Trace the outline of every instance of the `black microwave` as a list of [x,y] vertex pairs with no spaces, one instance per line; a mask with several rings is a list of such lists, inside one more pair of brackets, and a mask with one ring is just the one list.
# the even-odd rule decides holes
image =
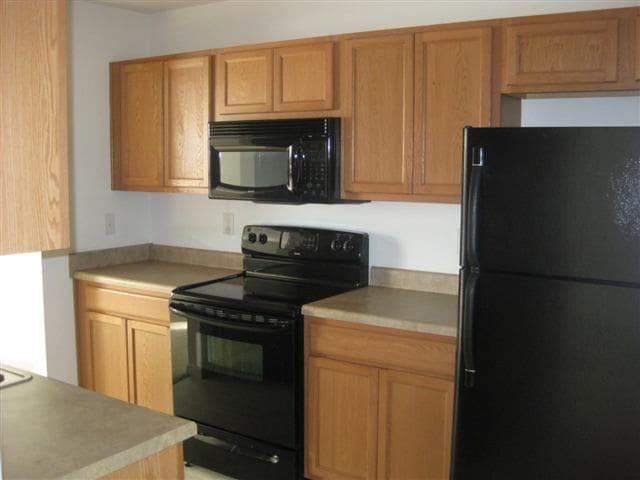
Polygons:
[[257,202],[298,203],[340,203],[340,118],[313,118],[309,119],[209,122],[210,151],[209,160],[209,199],[251,200]]

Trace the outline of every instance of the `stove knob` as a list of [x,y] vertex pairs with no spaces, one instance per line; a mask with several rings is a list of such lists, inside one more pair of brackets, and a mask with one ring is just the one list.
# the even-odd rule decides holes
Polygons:
[[257,235],[255,233],[251,232],[248,236],[248,241],[251,243],[255,243],[257,239]]
[[259,235],[259,242],[262,244],[266,244],[268,239],[267,235],[263,233]]
[[343,250],[346,252],[353,252],[355,248],[355,246],[351,241],[347,241],[344,243]]
[[343,247],[343,243],[341,240],[337,239],[336,239],[332,241],[330,246],[331,250],[336,252],[342,249]]

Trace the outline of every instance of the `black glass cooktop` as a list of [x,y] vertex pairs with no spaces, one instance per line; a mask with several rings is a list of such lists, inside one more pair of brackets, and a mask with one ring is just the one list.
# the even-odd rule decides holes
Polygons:
[[354,287],[335,286],[302,282],[298,281],[262,278],[241,274],[236,276],[220,279],[194,285],[176,288],[173,293],[172,300],[185,300],[212,305],[225,306],[242,310],[258,310],[296,315],[300,313],[302,305],[350,290]]

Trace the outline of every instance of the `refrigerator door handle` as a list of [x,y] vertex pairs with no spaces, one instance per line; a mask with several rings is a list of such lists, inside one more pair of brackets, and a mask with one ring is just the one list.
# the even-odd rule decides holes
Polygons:
[[468,266],[475,267],[479,266],[477,246],[477,238],[478,218],[480,206],[480,191],[482,168],[485,161],[485,154],[484,147],[480,146],[474,146],[471,150],[471,169],[470,173],[468,205],[466,215],[466,223],[465,227],[466,239],[465,246],[468,262]]
[[475,363],[474,348],[474,327],[475,303],[479,274],[474,272],[469,272],[465,278],[463,298],[462,335],[462,347],[463,383],[466,388],[473,388],[475,385],[475,377],[477,372]]

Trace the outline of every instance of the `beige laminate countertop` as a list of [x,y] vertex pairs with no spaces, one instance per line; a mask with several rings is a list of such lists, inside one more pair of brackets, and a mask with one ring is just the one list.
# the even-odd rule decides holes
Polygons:
[[24,383],[9,386],[0,390],[0,444],[4,479],[93,479],[109,474],[156,453],[196,434],[196,425],[192,422],[117,400],[71,385],[36,375],[32,379]]
[[369,286],[331,297],[305,305],[302,310],[303,314],[312,316],[405,330],[455,337],[457,333],[457,318],[458,296],[411,290]]
[[155,260],[147,260],[139,262],[121,264],[74,272],[75,279],[112,285],[127,288],[137,289],[164,294],[168,297],[171,291],[178,286],[219,278],[239,272],[238,270],[224,268],[208,267],[189,264],[173,263]]
[[[325,318],[355,322],[365,324],[455,337],[457,333],[457,296],[444,294],[384,287],[369,286],[305,305],[302,309],[302,314]],[[178,286],[219,278],[240,272],[234,269],[210,267],[153,260],[140,261],[74,272],[75,279],[160,293],[168,297],[171,291]]]

